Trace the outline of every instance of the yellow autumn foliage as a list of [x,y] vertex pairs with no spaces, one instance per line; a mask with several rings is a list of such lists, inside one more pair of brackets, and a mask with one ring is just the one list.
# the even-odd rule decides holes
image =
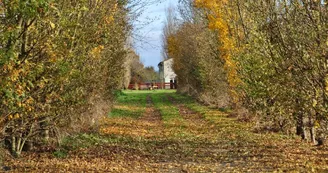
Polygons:
[[[33,126],[39,125],[68,128],[71,119],[81,121],[81,112],[76,110],[92,110],[94,97],[109,100],[114,99],[113,91],[121,88],[121,80],[124,72],[122,65],[125,61],[126,51],[125,44],[129,29],[128,24],[130,19],[127,17],[129,10],[125,8],[127,2],[107,1],[94,1],[90,3],[86,1],[76,1],[72,3],[63,0],[55,1],[50,0],[38,1],[30,1],[26,4],[16,0],[0,1],[1,16],[6,22],[2,23],[2,29],[0,33],[0,37],[4,45],[0,54],[0,130],[4,133],[0,134],[0,141],[6,138],[15,142],[16,146],[23,145],[22,141],[32,138],[29,134],[33,130]],[[22,147],[9,148],[18,155],[21,153]],[[50,121],[55,122],[50,124],[44,121]],[[38,137],[28,140],[33,141]],[[89,120],[89,116],[83,117]]]
[[227,6],[229,2],[226,0],[195,0],[196,7],[201,8],[207,9],[210,13],[207,15],[209,22],[208,28],[212,30],[217,32],[217,37],[220,43],[218,49],[220,52],[220,57],[225,61],[224,67],[227,73],[228,82],[230,86],[230,94],[232,98],[233,103],[237,103],[239,101],[237,92],[235,91],[237,86],[240,82],[237,72],[237,63],[233,60],[232,55],[236,48],[234,39],[232,35],[229,31],[229,14]]
[[104,47],[103,45],[100,45],[92,49],[90,53],[92,57],[96,58],[96,59],[100,58],[101,52],[103,51]]

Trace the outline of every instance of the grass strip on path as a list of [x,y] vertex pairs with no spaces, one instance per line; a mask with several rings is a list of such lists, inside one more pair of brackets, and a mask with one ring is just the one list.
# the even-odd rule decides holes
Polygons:
[[161,92],[157,92],[159,93],[153,93],[151,96],[154,103],[154,105],[160,112],[165,125],[177,125],[177,124],[181,125],[183,121],[183,118],[180,116],[178,108],[174,107],[171,102],[170,102],[166,96],[166,94]]
[[146,99],[149,94],[149,92],[141,91],[137,93],[135,92],[129,91],[125,91],[117,97],[117,102],[109,114],[109,117],[125,117],[138,118],[143,115],[146,110],[147,99]]

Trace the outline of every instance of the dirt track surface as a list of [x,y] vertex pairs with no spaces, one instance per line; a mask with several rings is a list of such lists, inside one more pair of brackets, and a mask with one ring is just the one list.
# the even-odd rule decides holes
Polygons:
[[[225,113],[199,105],[189,98],[167,91],[152,91],[139,93],[135,92],[127,92],[118,102],[115,108],[118,113],[105,119],[97,132],[81,134],[71,137],[60,149],[35,153],[24,153],[22,157],[17,159],[6,157],[4,169],[8,172],[276,172],[323,172],[328,171],[328,150],[324,147],[318,147],[305,143],[298,138],[292,138],[280,134],[268,133],[254,133],[252,125],[232,119]],[[136,116],[135,111],[141,112]]]

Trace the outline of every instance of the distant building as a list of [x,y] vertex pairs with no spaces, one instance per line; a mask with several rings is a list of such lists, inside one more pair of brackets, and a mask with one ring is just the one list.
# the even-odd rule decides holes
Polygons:
[[177,76],[174,72],[172,67],[173,65],[173,60],[172,58],[163,61],[158,64],[159,70],[159,74],[161,83],[166,83],[165,88],[169,88],[174,89],[176,88],[176,76]]

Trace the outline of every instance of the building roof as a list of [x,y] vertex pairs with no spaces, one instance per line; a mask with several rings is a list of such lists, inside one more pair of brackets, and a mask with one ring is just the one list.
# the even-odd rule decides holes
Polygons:
[[164,62],[172,59],[173,58],[168,58],[170,59],[167,59],[163,61],[161,61],[158,65],[158,66],[162,66]]

